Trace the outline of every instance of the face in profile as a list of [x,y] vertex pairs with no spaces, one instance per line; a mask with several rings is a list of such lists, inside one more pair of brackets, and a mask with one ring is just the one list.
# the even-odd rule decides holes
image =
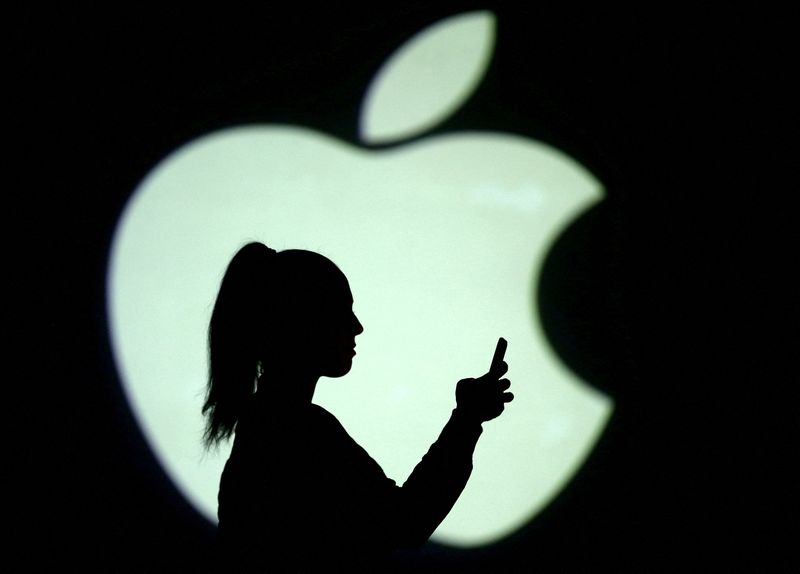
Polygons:
[[297,281],[290,281],[285,287],[285,305],[282,305],[285,338],[284,343],[273,357],[278,360],[291,360],[297,368],[306,371],[315,376],[341,377],[350,371],[355,354],[356,338],[364,329],[353,310],[353,299],[349,284],[343,273],[331,262],[322,256],[314,254],[305,261],[301,271],[293,274]]
[[314,353],[319,359],[320,376],[341,377],[350,371],[355,354],[356,336],[363,332],[363,327],[353,311],[353,300],[349,285],[345,277],[341,275],[340,279],[327,295],[323,310],[320,314],[316,329],[313,329]]

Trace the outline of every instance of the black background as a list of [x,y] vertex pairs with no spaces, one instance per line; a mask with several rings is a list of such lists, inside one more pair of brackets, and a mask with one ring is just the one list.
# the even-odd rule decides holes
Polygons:
[[514,3],[422,2],[373,6],[342,3],[326,8],[304,3],[237,10],[229,8],[30,9],[14,16],[7,66],[11,186],[5,234],[9,267],[6,311],[11,458],[9,497],[13,571],[79,568],[89,572],[196,571],[208,566],[214,529],[197,517],[163,475],[127,410],[109,349],[105,310],[105,277],[109,245],[120,210],[139,180],[167,152],[201,134],[247,121],[306,125],[355,143],[360,100],[371,77],[390,53],[417,31],[442,17],[476,8],[492,8],[498,19],[498,37],[492,66],[474,96],[433,133],[483,130],[518,133],[553,144],[586,164],[606,184],[608,200],[582,218],[563,236],[548,259],[538,303],[552,344],[577,373],[614,396],[618,409],[591,459],[563,494],[524,530],[495,547],[455,553],[434,544],[397,560],[402,568],[435,571],[577,571],[605,568],[615,572],[780,569],[794,563],[785,545],[793,530],[784,524],[798,492],[788,465],[797,459],[797,403],[791,402],[796,380],[788,365],[798,341],[792,194],[784,145],[794,104],[781,85],[791,72],[785,16],[748,8],[676,10],[519,6]]

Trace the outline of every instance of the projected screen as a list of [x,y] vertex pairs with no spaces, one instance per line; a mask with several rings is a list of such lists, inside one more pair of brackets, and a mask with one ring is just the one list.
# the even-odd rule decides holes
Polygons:
[[[259,240],[276,249],[309,249],[332,259],[350,279],[355,311],[365,328],[351,372],[341,379],[321,379],[313,401],[330,410],[394,481],[402,483],[436,438],[455,405],[455,382],[487,371],[497,337],[508,339],[507,361],[515,398],[501,418],[488,423],[475,451],[473,475],[458,502],[434,535],[435,541],[454,546],[477,546],[497,541],[527,523],[560,492],[581,465],[599,437],[612,410],[612,400],[576,376],[553,352],[541,327],[535,303],[540,269],[551,246],[578,216],[604,199],[600,182],[580,164],[557,149],[528,138],[499,133],[424,134],[463,103],[489,64],[494,32],[492,14],[481,12],[445,19],[411,40],[387,63],[367,93],[362,109],[361,144],[355,145],[309,129],[285,125],[245,125],[211,133],[184,145],[157,164],[133,192],[115,232],[108,274],[108,302],[113,349],[131,408],[164,470],[200,513],[215,522],[219,478],[229,450],[203,454],[201,409],[207,375],[207,326],[222,275],[232,255],[248,241]],[[450,75],[431,74],[431,62],[451,62],[460,58],[469,60]],[[414,107],[415,113],[400,113],[405,105]]]

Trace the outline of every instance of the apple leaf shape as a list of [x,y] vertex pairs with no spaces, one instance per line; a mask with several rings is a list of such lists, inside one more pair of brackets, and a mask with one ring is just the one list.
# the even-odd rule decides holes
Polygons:
[[369,144],[389,144],[421,134],[451,115],[471,95],[486,71],[493,51],[495,23],[494,15],[487,11],[476,11],[461,14],[444,19],[421,31],[404,44],[386,61],[369,86],[362,106],[360,122],[360,139]]

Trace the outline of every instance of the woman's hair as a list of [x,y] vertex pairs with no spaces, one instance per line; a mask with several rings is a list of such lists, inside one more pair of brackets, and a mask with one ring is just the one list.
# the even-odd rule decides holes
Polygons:
[[286,250],[279,253],[258,242],[245,244],[235,255],[225,271],[211,317],[208,336],[209,368],[206,397],[202,410],[206,423],[203,439],[206,449],[230,438],[245,406],[256,389],[257,381],[263,370],[265,361],[272,358],[265,355],[268,348],[280,353],[285,360],[291,350],[282,345],[291,339],[291,334],[308,323],[310,317],[320,318],[318,305],[324,298],[325,291],[330,288],[332,277],[342,274],[331,261],[318,253],[302,250]]
[[260,243],[249,243],[240,249],[231,260],[224,275],[211,317],[208,335],[209,359],[209,373],[206,398],[202,411],[206,418],[206,424],[203,440],[207,449],[231,437],[243,407],[255,390],[264,342],[263,334],[270,295],[270,275],[276,255],[275,251]]

